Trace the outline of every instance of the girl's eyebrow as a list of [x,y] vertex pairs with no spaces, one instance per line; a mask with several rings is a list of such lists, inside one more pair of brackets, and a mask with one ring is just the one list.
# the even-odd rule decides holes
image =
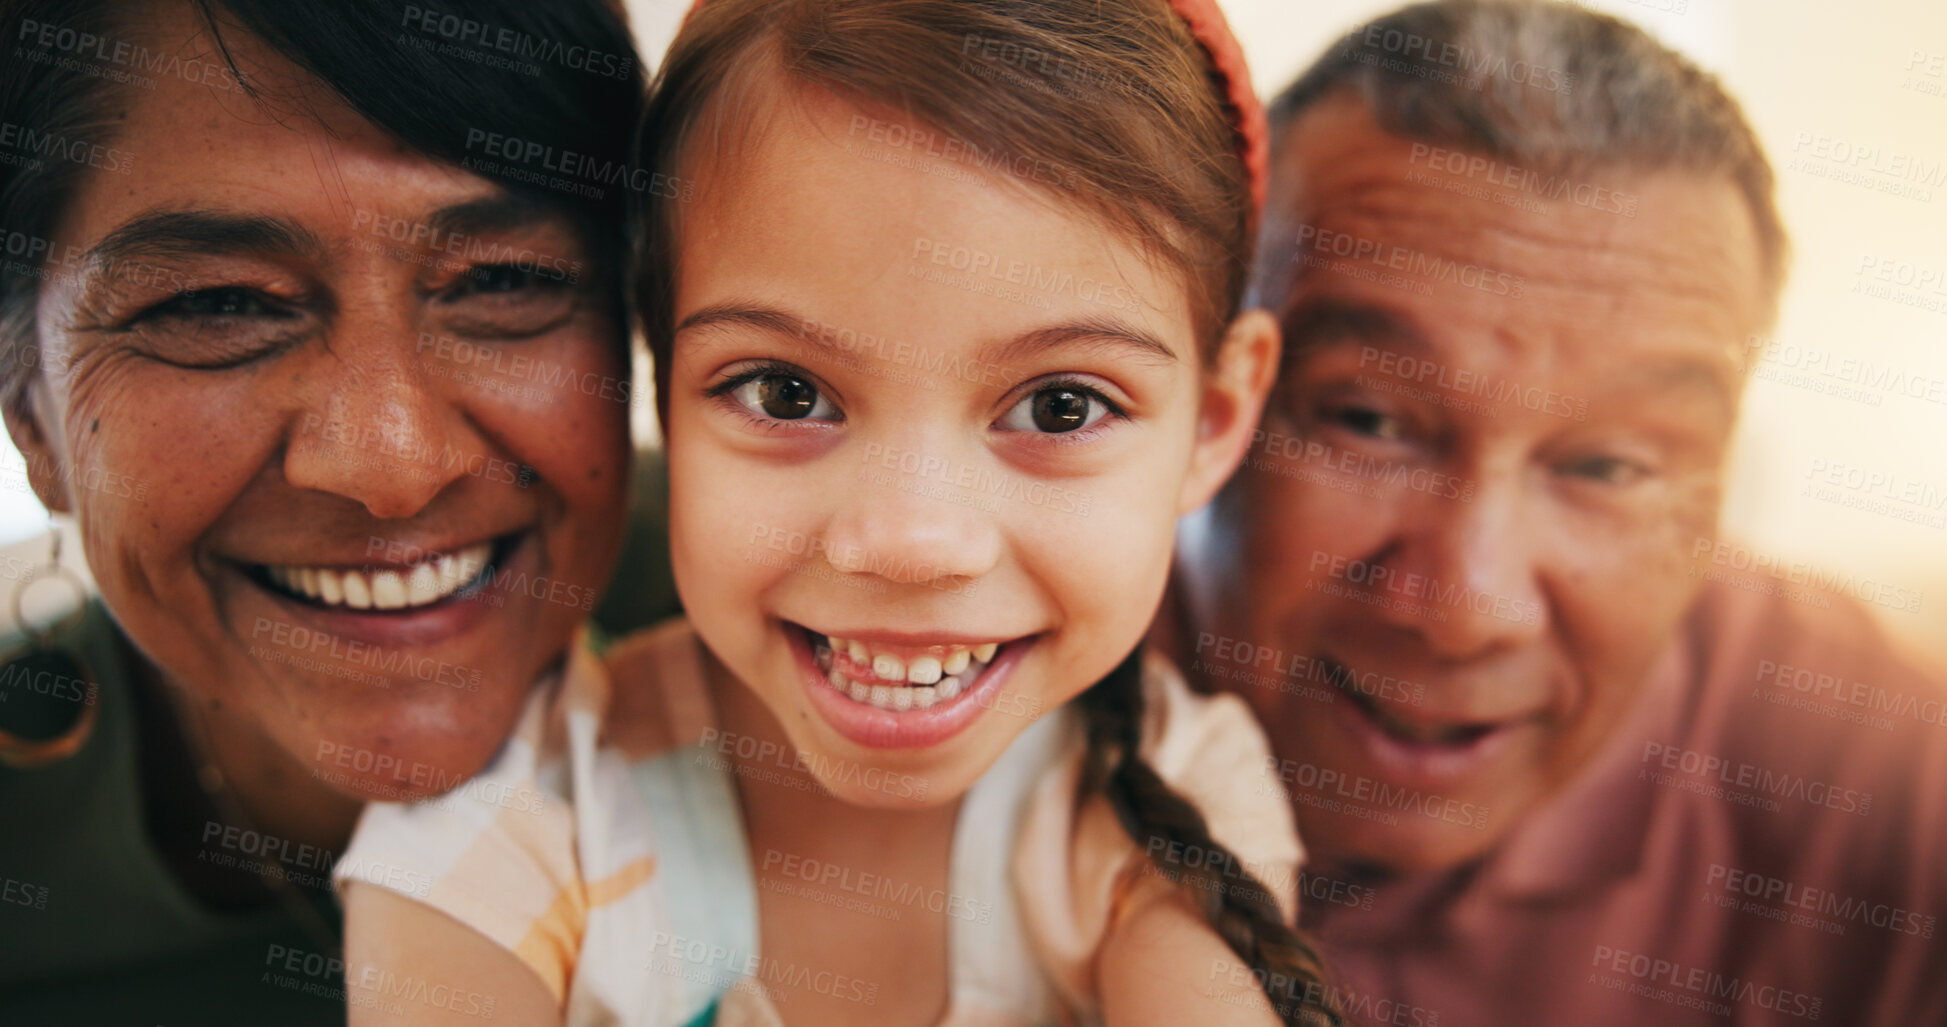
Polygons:
[[[1077,319],[1029,329],[998,345],[985,359],[1002,367],[1059,346],[1083,343],[1133,351],[1134,356],[1156,363],[1175,363],[1179,356],[1151,332],[1114,318],[1097,316]],[[817,330],[822,323],[793,312],[756,304],[733,301],[711,305],[689,315],[677,326],[675,335],[697,328],[741,326],[801,341],[823,349],[836,351],[841,348],[825,332]]]

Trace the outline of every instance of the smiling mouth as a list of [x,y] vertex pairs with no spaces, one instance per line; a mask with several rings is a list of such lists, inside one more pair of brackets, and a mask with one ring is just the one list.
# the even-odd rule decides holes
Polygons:
[[381,612],[414,611],[453,599],[463,600],[478,595],[492,579],[497,566],[507,559],[518,539],[518,535],[507,535],[443,553],[431,554],[419,562],[405,566],[361,567],[255,564],[248,573],[258,584],[293,601],[323,608]]
[[1499,723],[1417,722],[1397,717],[1356,687],[1354,673],[1342,664],[1326,659],[1325,664],[1328,682],[1345,696],[1380,732],[1397,741],[1416,746],[1458,748],[1467,747],[1507,725]]
[[892,712],[927,709],[968,692],[1012,642],[993,641],[971,645],[950,643],[893,646],[826,634],[795,625],[806,633],[814,660],[829,687],[853,702]]

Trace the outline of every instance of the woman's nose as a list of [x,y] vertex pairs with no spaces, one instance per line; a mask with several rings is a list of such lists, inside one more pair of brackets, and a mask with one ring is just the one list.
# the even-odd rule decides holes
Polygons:
[[399,519],[414,516],[474,464],[487,447],[451,391],[451,382],[430,374],[415,351],[413,326],[403,317],[370,317],[335,327],[332,338],[307,373],[307,391],[292,428],[284,459],[284,475],[291,485],[336,494],[360,503],[377,519]]

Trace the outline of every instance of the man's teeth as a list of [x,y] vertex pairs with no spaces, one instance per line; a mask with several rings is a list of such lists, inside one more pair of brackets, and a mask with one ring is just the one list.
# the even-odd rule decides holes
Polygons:
[[328,567],[292,566],[266,566],[267,576],[280,587],[328,605],[362,609],[395,610],[429,605],[462,590],[476,579],[492,557],[493,543],[484,542],[435,559],[430,559],[406,569],[363,570]]
[[933,651],[908,658],[891,653],[873,651],[869,644],[855,639],[831,637],[822,642],[814,640],[813,653],[820,669],[825,671],[834,689],[860,703],[895,711],[922,709],[953,698],[978,677],[998,651],[999,643],[984,643],[973,647],[954,645],[927,647]]

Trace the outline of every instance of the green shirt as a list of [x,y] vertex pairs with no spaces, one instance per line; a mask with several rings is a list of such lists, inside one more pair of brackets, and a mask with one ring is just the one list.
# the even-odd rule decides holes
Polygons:
[[[136,700],[112,620],[98,602],[90,602],[79,625],[59,641],[62,648],[85,655],[97,705],[97,723],[83,746],[70,758],[34,769],[0,768],[0,1023],[127,1024],[342,1024],[345,1014],[336,952],[337,914],[326,884],[297,888],[318,909],[331,937],[319,939],[305,929],[297,911],[279,902],[237,912],[213,911],[187,892],[164,865],[144,827]],[[239,838],[225,846],[220,833],[198,858],[247,860],[247,844]],[[296,973],[286,969],[290,952],[298,953]]]
[[[58,643],[85,658],[95,691],[99,719],[84,746],[67,760],[27,771],[0,765],[0,1024],[251,1025],[343,1025],[345,1018],[339,915],[328,884],[331,854],[284,854],[298,894],[313,912],[278,901],[242,911],[213,910],[184,889],[165,865],[145,827],[137,698],[113,620],[98,602],[90,603],[81,622]],[[628,529],[615,576],[594,620],[616,636],[679,612],[668,562],[666,478],[660,453],[638,458]],[[197,855],[230,866],[249,862],[259,846],[243,835],[225,836],[219,827]],[[7,724],[7,703],[0,698],[0,727]],[[0,666],[0,695],[10,686]]]

